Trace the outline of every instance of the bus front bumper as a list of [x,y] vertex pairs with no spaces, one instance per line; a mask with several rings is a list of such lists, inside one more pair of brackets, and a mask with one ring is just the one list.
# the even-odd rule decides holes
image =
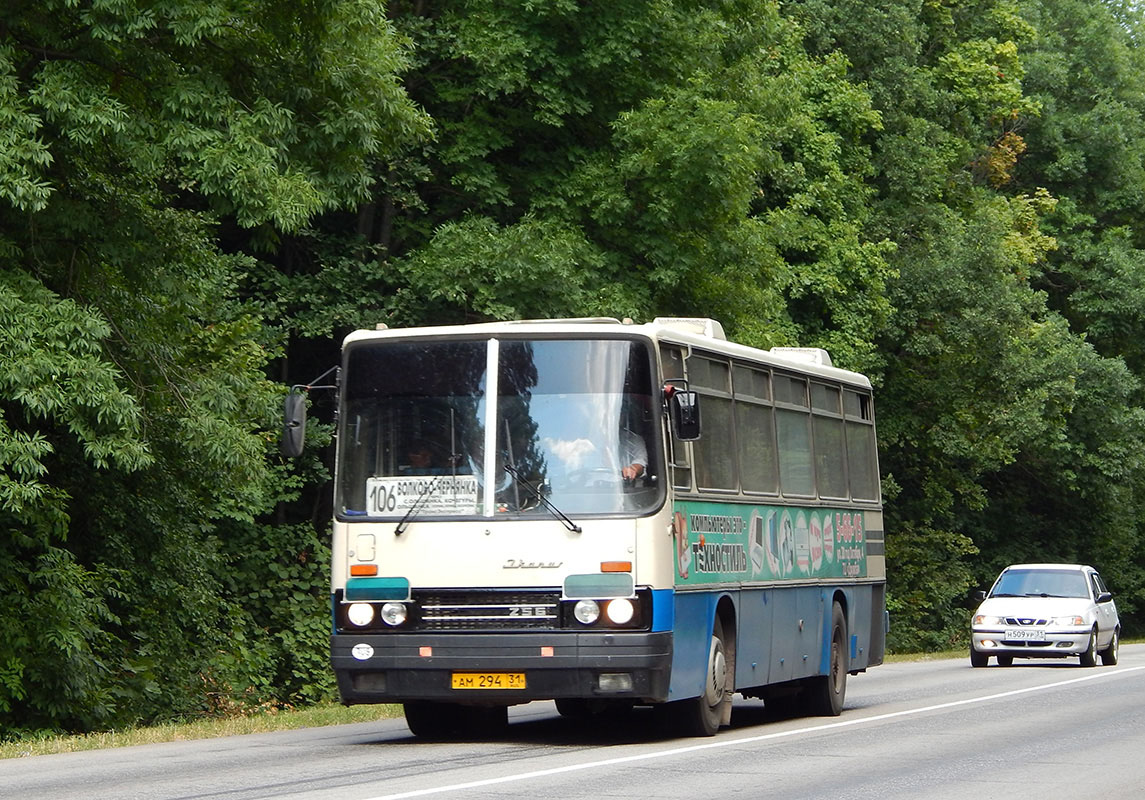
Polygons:
[[[624,699],[639,702],[661,702],[667,700],[672,656],[672,638],[670,632],[596,632],[590,633],[556,632],[540,634],[430,634],[418,633],[375,635],[339,634],[331,637],[332,662],[342,701],[347,704],[383,703],[430,700],[483,704],[511,704],[543,699],[572,698]],[[470,688],[455,688],[454,675],[465,673]],[[510,683],[521,688],[497,688]]]

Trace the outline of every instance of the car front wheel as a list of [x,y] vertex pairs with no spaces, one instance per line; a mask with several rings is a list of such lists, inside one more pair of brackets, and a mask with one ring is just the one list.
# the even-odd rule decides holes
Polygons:
[[1092,667],[1096,666],[1097,660],[1097,632],[1095,628],[1090,633],[1087,650],[1080,655],[1080,665],[1083,667]]
[[971,648],[970,653],[970,660],[972,667],[978,668],[987,667],[989,660],[989,656]]

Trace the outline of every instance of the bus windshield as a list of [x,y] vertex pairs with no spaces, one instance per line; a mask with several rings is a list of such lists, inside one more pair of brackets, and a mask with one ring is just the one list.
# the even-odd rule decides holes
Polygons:
[[554,507],[565,515],[644,514],[658,509],[664,497],[657,397],[649,348],[641,341],[617,339],[505,339],[495,340],[360,341],[348,350],[340,421],[337,505],[342,519],[403,518],[412,507],[418,518],[499,517],[552,517]]

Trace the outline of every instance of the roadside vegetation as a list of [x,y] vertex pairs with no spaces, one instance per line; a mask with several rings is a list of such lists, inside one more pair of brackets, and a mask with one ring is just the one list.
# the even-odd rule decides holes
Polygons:
[[268,710],[229,717],[219,717],[180,723],[174,722],[153,726],[130,727],[120,730],[74,735],[28,734],[17,740],[0,743],[0,759],[32,756],[231,736],[325,726],[363,723],[402,716],[401,706],[395,705],[357,706],[348,707],[331,703],[324,703],[300,709]]

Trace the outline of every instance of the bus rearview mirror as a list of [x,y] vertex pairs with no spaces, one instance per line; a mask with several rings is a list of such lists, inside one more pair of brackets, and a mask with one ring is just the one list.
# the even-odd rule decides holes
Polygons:
[[701,431],[699,402],[698,395],[695,391],[687,390],[677,390],[672,393],[670,401],[674,434],[681,441],[692,441],[700,438]]
[[284,421],[281,442],[281,450],[287,457],[296,458],[302,454],[304,447],[306,419],[306,408],[307,398],[305,393],[291,390],[286,396],[284,403]]

